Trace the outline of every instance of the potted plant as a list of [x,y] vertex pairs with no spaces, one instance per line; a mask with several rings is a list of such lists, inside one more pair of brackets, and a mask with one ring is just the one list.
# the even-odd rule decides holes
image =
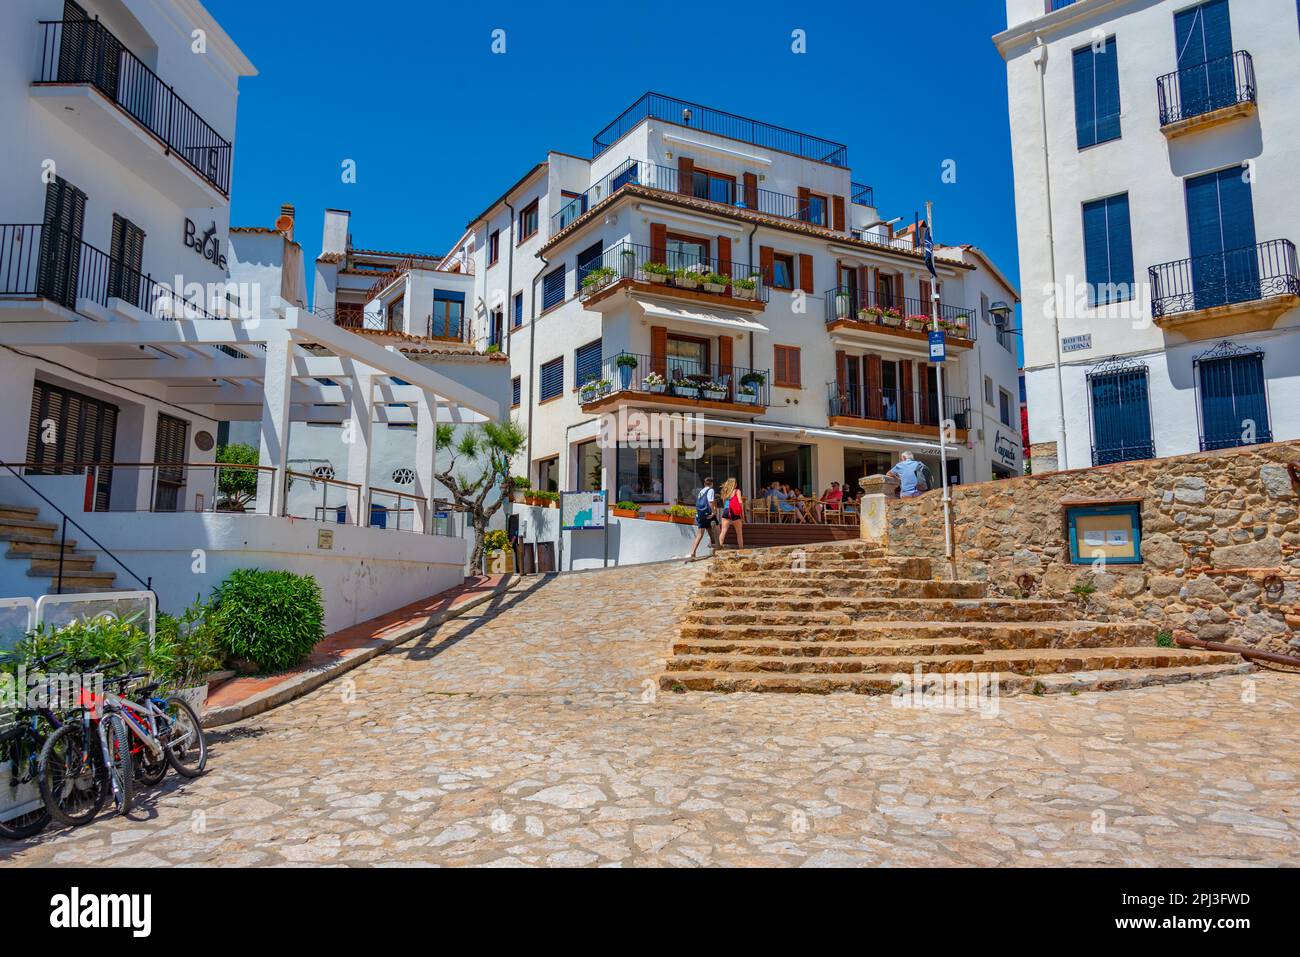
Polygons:
[[630,389],[633,371],[638,367],[638,360],[635,355],[624,352],[616,356],[616,365],[618,369],[620,388],[625,391]]
[[860,307],[857,312],[857,317],[859,321],[866,323],[879,322],[880,310],[875,307]]
[[707,268],[698,263],[691,266],[677,269],[674,274],[675,284],[683,288],[692,289],[699,288],[702,276],[708,272]]
[[721,382],[710,380],[701,384],[700,389],[705,398],[714,401],[722,401],[725,397],[727,390],[726,386]]
[[650,393],[661,394],[666,391],[667,382],[664,376],[656,372],[652,371],[644,376],[643,381],[644,386]]
[[648,511],[641,514],[640,517],[646,520],[652,521],[665,522],[669,521],[670,519],[666,511]]
[[609,267],[602,266],[587,272],[582,281],[582,287],[584,295],[588,295],[608,284],[615,278],[616,274],[615,270]]
[[852,314],[851,307],[851,295],[847,292],[841,291],[836,293],[835,298],[835,314],[837,318],[842,319],[850,318]]
[[510,545],[508,533],[502,529],[495,529],[487,532],[484,542],[487,561],[487,568],[492,572],[498,574],[508,574],[515,571],[514,562],[514,552]]
[[694,523],[695,514],[695,510],[689,506],[679,504],[669,505],[665,512],[668,520],[673,523],[690,525]]
[[635,249],[628,247],[624,247],[621,252],[623,271],[623,275],[629,277],[635,275],[636,257],[636,253]]
[[521,503],[525,502],[530,493],[530,482],[527,477],[519,476],[513,476],[510,480],[513,501],[517,503]]
[[558,492],[545,491],[537,493],[539,501],[539,505],[550,508],[558,508],[559,504],[560,496]]
[[641,510],[640,504],[627,500],[616,502],[613,508],[613,514],[618,517],[627,518],[637,518]]
[[666,264],[658,262],[649,262],[644,265],[643,270],[650,282],[658,284],[663,284],[667,283],[669,276],[673,275],[673,271]]
[[757,278],[751,278],[739,277],[732,280],[733,294],[736,298],[750,300],[757,298]]
[[579,391],[580,402],[584,404],[594,401],[599,396],[600,380],[594,377],[592,377],[582,384]]
[[725,292],[727,286],[730,282],[730,277],[714,272],[707,272],[702,278],[705,290],[711,293],[720,294]]
[[890,327],[899,327],[901,323],[902,319],[901,313],[896,308],[888,307],[880,312],[880,319],[883,324]]
[[920,314],[913,314],[906,317],[906,322],[907,328],[916,331],[923,331],[929,323],[928,317]]
[[757,372],[745,373],[740,380],[740,388],[737,394],[738,401],[748,404],[753,404],[757,402],[758,393],[765,382],[765,374]]

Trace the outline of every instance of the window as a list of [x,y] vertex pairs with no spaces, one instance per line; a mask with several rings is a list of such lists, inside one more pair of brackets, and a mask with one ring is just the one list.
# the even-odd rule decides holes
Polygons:
[[694,504],[696,495],[706,477],[713,477],[715,488],[720,489],[728,478],[741,479],[741,466],[742,444],[740,439],[705,436],[699,439],[693,458],[689,449],[679,449],[677,459],[677,502]]
[[1234,353],[1224,344],[1196,360],[1201,416],[1201,446],[1203,450],[1227,448],[1273,441],[1266,396],[1262,351]]
[[1083,223],[1085,263],[1090,305],[1098,305],[1132,300],[1134,293],[1134,276],[1128,195],[1122,195],[1083,204]]
[[141,280],[144,233],[137,225],[114,213],[108,284],[108,296],[118,298],[139,308],[146,308],[148,303],[142,303],[143,284]]
[[543,312],[563,303],[565,299],[565,268],[561,266],[546,275],[543,280]]
[[801,210],[801,218],[806,222],[823,226],[828,225],[828,201],[825,196],[809,193],[806,209]]
[[772,284],[774,288],[789,290],[794,288],[795,265],[793,256],[786,254],[774,254],[773,259],[773,267]]
[[539,226],[539,201],[535,200],[519,213],[519,243],[522,243],[537,233]]
[[994,387],[992,379],[986,375],[984,378],[984,392],[985,402],[991,406],[994,404]]
[[987,294],[981,293],[980,302],[981,317],[985,323],[990,323],[990,312],[989,310],[990,302]]
[[428,337],[456,341],[461,340],[464,306],[464,292],[436,289]]
[[999,389],[999,414],[1001,423],[1006,426],[1012,426],[1012,395],[1005,390]]
[[[40,468],[29,468],[29,474],[82,474],[84,463],[110,463],[114,460],[116,425],[118,407],[86,395],[36,381],[31,402],[26,461]],[[104,511],[108,509],[113,469],[98,469],[94,511]],[[54,430],[47,430],[46,423],[51,420],[56,424]]]
[[736,186],[735,177],[696,168],[693,173],[692,186],[692,192],[695,197],[733,206],[735,202]]
[[544,402],[561,395],[563,388],[563,357],[561,356],[542,365],[540,369],[539,382],[539,402]]
[[575,376],[574,387],[579,388],[588,381],[600,379],[602,370],[602,339],[597,339],[575,350],[574,369]]
[[583,279],[591,272],[603,265],[603,251],[602,244],[598,242],[578,253],[576,260],[577,266],[575,281],[575,289],[581,291]]
[[641,447],[635,448],[620,444],[616,451],[616,501],[651,502],[664,502],[663,467],[663,447]]
[[521,402],[521,377],[517,376],[511,380],[512,399],[511,404],[512,408],[516,408],[520,406]]
[[488,240],[488,266],[493,265],[499,260],[500,248],[500,230],[493,230],[490,234]]
[[707,241],[691,237],[668,234],[665,245],[668,266],[674,269],[687,268],[707,263],[709,256],[709,245]]
[[1095,52],[1092,45],[1074,51],[1073,58],[1077,145],[1081,149],[1120,138],[1121,134],[1120,113],[1120,97],[1116,40],[1111,36],[1105,42],[1101,52]]
[[[189,421],[160,413],[158,417],[155,442],[154,462],[178,466],[187,460]],[[155,489],[154,510],[162,512],[184,510],[185,470],[178,467],[157,468],[153,478]]]
[[800,347],[774,345],[774,385],[789,388],[801,388]]
[[1236,103],[1238,99],[1238,82],[1234,62],[1228,0],[1212,0],[1175,13],[1175,40],[1178,57],[1178,97],[1181,117],[1193,117]]
[[540,491],[559,492],[559,476],[558,472],[559,464],[558,455],[538,462],[538,482],[537,489]]
[[386,329],[389,331],[404,331],[404,296],[399,296],[388,305],[385,312],[386,320]]
[[598,441],[593,439],[576,445],[576,486],[578,491],[597,491],[602,489],[602,457]]
[[500,306],[491,311],[489,320],[490,324],[489,333],[489,346],[495,346],[500,347],[503,341],[504,321],[504,311]]
[[666,355],[668,360],[669,378],[674,381],[691,375],[708,374],[710,370],[710,344],[707,339],[674,334],[669,334],[666,345]]
[[1141,364],[1116,368],[1102,368],[1089,373],[1087,378],[1093,419],[1093,465],[1154,458],[1149,403],[1148,370]]
[[1190,178],[1185,184],[1194,304],[1195,310],[1254,300],[1261,297],[1259,255],[1257,251],[1251,185],[1238,165],[1220,171]]
[[523,295],[521,291],[513,296],[513,324],[516,328],[522,325],[523,315]]

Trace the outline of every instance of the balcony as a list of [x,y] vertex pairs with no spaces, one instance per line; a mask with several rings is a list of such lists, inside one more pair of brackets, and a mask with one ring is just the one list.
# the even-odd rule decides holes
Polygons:
[[108,310],[112,299],[160,319],[227,319],[224,301],[211,303],[211,310],[182,296],[164,284],[101,251],[68,232],[39,224],[0,225],[0,297],[43,300],[80,312],[88,302]]
[[[931,304],[918,299],[895,296],[882,296],[877,291],[849,286],[837,286],[824,293],[826,323],[828,331],[845,335],[862,334],[864,338],[884,341],[881,337],[891,337],[896,340],[909,340],[921,347],[928,347],[928,334],[932,326]],[[972,310],[942,303],[939,308],[939,324],[952,348],[972,348],[977,329]]]
[[942,415],[936,394],[919,391],[907,391],[895,388],[842,388],[834,381],[827,384],[829,421],[832,427],[871,431],[883,431],[937,437],[945,419],[955,431],[954,440],[965,442],[970,425],[970,400],[966,397],[945,394]]
[[765,411],[770,401],[770,372],[733,365],[722,365],[664,355],[655,356],[625,352],[603,360],[600,373],[590,377],[579,390],[579,400],[584,412],[600,411],[632,401],[641,406],[709,410],[744,415],[757,415]]
[[1300,305],[1300,273],[1295,246],[1290,240],[1273,240],[1248,247],[1149,267],[1153,322],[1162,329],[1182,332],[1192,339],[1213,338],[1269,329],[1280,315]]
[[847,147],[839,143],[652,92],[645,94],[593,138],[593,158],[597,158],[645,119],[654,119],[675,124],[705,133],[724,137],[839,167],[847,167]]
[[625,289],[753,311],[762,311],[771,294],[758,270],[749,265],[652,249],[647,246],[623,242],[604,251],[601,256],[580,265],[577,275],[582,303],[590,308],[610,298],[616,290]]
[[1216,125],[1253,112],[1256,108],[1257,90],[1252,58],[1248,52],[1238,51],[1229,55],[1158,77],[1157,82],[1161,130],[1170,138],[1198,129]]
[[39,71],[33,85],[33,94],[53,113],[185,207],[222,204],[229,195],[232,151],[230,142],[216,133],[183,99],[98,21],[73,20],[65,21],[41,21],[42,37]]

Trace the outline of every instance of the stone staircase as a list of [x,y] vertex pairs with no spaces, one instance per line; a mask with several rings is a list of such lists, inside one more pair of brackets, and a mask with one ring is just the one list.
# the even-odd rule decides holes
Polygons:
[[[39,521],[39,510],[34,507],[0,504],[0,542],[7,542],[6,560],[28,561],[27,576],[47,580],[38,587],[48,593],[54,593],[58,573],[60,552],[59,525]],[[64,543],[63,556],[62,592],[67,593],[113,591],[117,573],[95,569],[96,555],[77,552],[77,541],[70,538]]]
[[923,684],[944,674],[987,672],[1001,694],[1109,690],[1242,674],[1255,669],[1236,654],[1156,646],[1157,626],[1139,621],[1105,623],[1078,619],[1075,603],[1056,600],[990,597],[985,582],[936,580],[929,559],[887,556],[881,548],[858,541],[724,553],[716,557],[685,614],[659,686],[664,690],[737,691],[886,694],[896,689],[895,676],[921,671]]

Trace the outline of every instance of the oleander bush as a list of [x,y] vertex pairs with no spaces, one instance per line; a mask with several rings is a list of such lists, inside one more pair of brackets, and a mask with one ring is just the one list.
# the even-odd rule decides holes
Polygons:
[[208,620],[219,636],[225,651],[232,657],[249,661],[265,672],[284,670],[300,663],[324,636],[324,612],[320,587],[314,578],[285,571],[267,571],[256,569],[241,569],[234,572],[213,592],[213,608]]

